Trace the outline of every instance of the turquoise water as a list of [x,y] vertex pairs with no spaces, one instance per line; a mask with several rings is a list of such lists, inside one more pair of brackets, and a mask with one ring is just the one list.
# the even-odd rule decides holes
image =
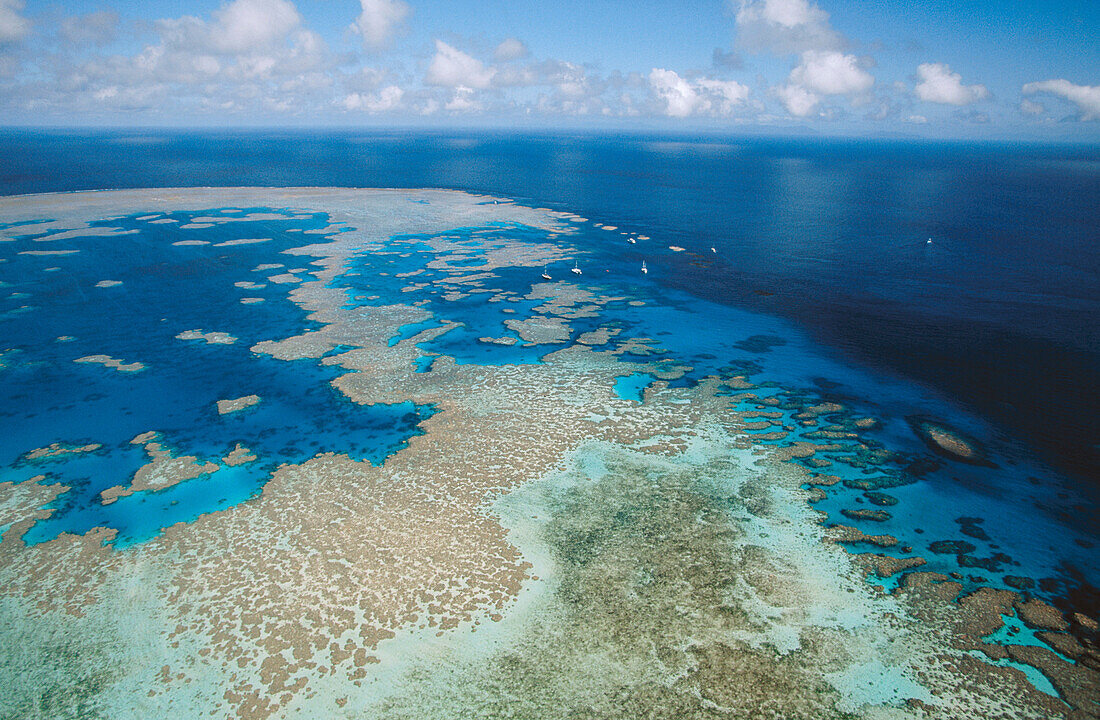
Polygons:
[[[239,218],[258,208],[170,214],[176,224],[156,224],[130,217],[92,224],[139,230],[136,234],[51,242],[49,248],[80,247],[79,255],[29,257],[18,252],[42,246],[13,226],[4,230],[17,241],[0,244],[0,277],[34,309],[4,320],[4,342],[19,349],[18,360],[6,369],[0,404],[7,430],[0,439],[0,481],[19,482],[39,474],[73,488],[55,501],[52,516],[35,524],[24,538],[29,543],[43,542],[62,532],[82,533],[97,525],[118,529],[118,547],[152,537],[163,527],[254,497],[278,464],[300,462],[321,452],[343,453],[378,464],[407,441],[434,410],[409,404],[358,407],[328,385],[339,372],[312,362],[284,362],[251,353],[250,346],[261,340],[291,336],[314,326],[287,297],[286,286],[236,288],[234,282],[264,283],[265,275],[311,267],[280,251],[303,244],[302,235],[286,231],[318,229],[329,224],[322,213],[295,220],[288,210],[285,220],[233,221],[202,229],[179,229],[193,217],[214,214]],[[178,453],[224,465],[216,472],[157,492],[144,491],[103,506],[97,495],[109,486],[125,485],[147,458],[132,438],[151,429],[163,433],[163,443]],[[19,463],[22,453],[57,442],[81,440],[103,445],[96,454]],[[141,372],[121,373],[97,364],[73,364],[75,357],[103,354],[146,365]],[[238,339],[231,345],[175,338],[190,328],[229,333]],[[258,394],[261,404],[240,412],[219,416],[216,401]],[[252,450],[258,461],[229,468],[219,461],[239,443]],[[215,242],[270,237],[267,243],[214,247]],[[288,266],[263,273],[252,270],[263,262]],[[174,246],[180,239],[208,241],[204,246]],[[239,297],[263,297],[266,302],[243,306]],[[121,286],[94,287],[101,280],[121,281]]]
[[614,390],[617,396],[626,400],[631,400],[640,403],[644,401],[644,389],[657,379],[653,374],[639,372],[618,378],[615,383]]
[[[153,537],[161,528],[253,498],[279,463],[297,463],[323,452],[343,453],[378,464],[405,444],[434,409],[410,404],[355,406],[328,384],[340,371],[312,360],[280,361],[249,351],[257,341],[287,337],[318,327],[287,296],[291,286],[266,282],[266,276],[313,270],[307,261],[281,251],[325,238],[299,232],[329,227],[328,215],[275,208],[217,208],[197,213],[172,213],[175,224],[157,224],[139,214],[96,224],[138,231],[131,234],[52,242],[50,248],[79,248],[75,256],[26,256],[19,251],[39,246],[16,226],[3,228],[16,241],[0,244],[7,316],[3,319],[8,361],[0,404],[9,431],[0,440],[0,480],[19,482],[39,474],[72,487],[53,504],[54,515],[35,524],[24,538],[31,543],[101,525],[118,530],[117,548]],[[545,229],[497,223],[392,238],[387,251],[356,254],[330,284],[346,293],[346,308],[416,304],[428,317],[398,327],[387,346],[450,322],[458,327],[418,344],[417,372],[430,372],[438,355],[485,365],[535,363],[597,328],[647,342],[653,352],[635,359],[691,368],[670,385],[689,388],[707,376],[745,375],[758,386],[737,408],[780,413],[768,427],[748,431],[762,444],[784,445],[796,440],[839,446],[800,463],[812,470],[841,477],[816,506],[834,521],[899,538],[899,545],[878,552],[929,559],[924,569],[960,573],[964,587],[1008,587],[1004,577],[1032,577],[1039,596],[1085,606],[1098,577],[1090,549],[1097,536],[1088,511],[1066,514],[1065,507],[1096,507],[1062,476],[1011,442],[1002,442],[990,424],[925,386],[854,365],[786,320],[702,299],[677,287],[688,261],[705,264],[654,242],[626,243],[622,237],[582,224],[577,235],[555,238]],[[532,316],[553,316],[533,289],[543,283],[541,267],[499,267],[477,283],[454,283],[454,275],[483,267],[494,251],[512,243],[557,246],[566,258],[546,268],[552,276],[604,299],[597,312],[570,316],[565,343],[527,343],[507,323]],[[240,442],[259,457],[256,462],[188,480],[165,490],[139,492],[105,507],[97,497],[106,488],[126,483],[147,459],[131,438],[154,429],[175,453],[217,463]],[[994,467],[969,466],[933,455],[904,420],[915,413],[932,415],[987,444]],[[97,453],[45,461],[19,461],[20,454],[54,442],[103,444]],[[655,375],[628,372],[610,390],[637,403]],[[278,214],[279,219],[241,220],[188,231],[179,227],[201,214],[242,218],[249,212]],[[100,352],[146,368],[129,374],[71,360]],[[256,393],[263,401],[248,410],[219,416],[215,401]],[[230,333],[238,342],[227,345],[175,338],[189,328]],[[828,400],[845,406],[808,427],[799,420],[805,409]],[[878,520],[846,516],[842,511],[884,509]],[[886,492],[898,503],[879,508],[867,492]],[[968,542],[966,552],[937,552],[944,541]],[[853,425],[858,417],[876,418],[878,425],[865,431]],[[216,245],[260,236],[271,241],[244,245]],[[574,257],[586,271],[579,277],[569,273]],[[445,263],[432,246],[450,243]],[[181,239],[208,241],[209,245],[172,245]],[[100,280],[121,280],[120,286],[94,287]],[[260,304],[241,305],[240,297],[264,298]],[[485,342],[484,338],[511,339],[511,345]],[[768,435],[781,428],[790,434],[780,440]],[[258,273],[259,264],[285,265]],[[837,440],[820,433],[852,433]],[[651,272],[637,272],[644,258]]]
[[128,130],[0,131],[0,194],[111,188],[255,186],[435,187],[467,190],[571,212],[689,250],[661,261],[662,282],[717,303],[785,318],[844,356],[845,364],[858,363],[942,393],[988,423],[1024,456],[1036,450],[1082,485],[1100,478],[1100,413],[1100,326],[1094,320],[1100,312],[1100,153],[1096,144],[1058,145],[807,138],[757,138],[732,135],[668,135],[549,132],[363,130],[325,131]]

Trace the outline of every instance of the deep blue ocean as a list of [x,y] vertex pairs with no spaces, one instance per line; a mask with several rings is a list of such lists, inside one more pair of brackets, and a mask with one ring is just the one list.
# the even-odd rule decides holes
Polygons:
[[11,130],[0,133],[0,194],[175,186],[277,186],[434,187],[485,192],[579,214],[697,251],[718,248],[719,261],[698,267],[685,255],[680,272],[663,274],[664,281],[710,300],[787,318],[858,363],[913,380],[948,395],[1004,430],[1004,441],[1026,444],[1076,479],[1100,483],[1100,214],[1100,146],[1057,146],[940,142],[443,132],[179,131],[28,132]]
[[[512,198],[525,205],[558,209],[652,238],[653,247],[687,249],[649,256],[651,291],[662,295],[660,313],[616,308],[618,321],[674,340],[700,377],[729,361],[731,349],[781,386],[887,419],[880,440],[915,455],[925,451],[901,419],[923,413],[948,422],[986,445],[998,468],[948,467],[891,492],[903,501],[892,520],[870,528],[916,543],[965,535],[987,556],[986,571],[1046,578],[1049,596],[1077,595],[1073,607],[1098,607],[1097,564],[1089,561],[1100,521],[1100,146],[1066,146],[576,134],[212,131],[8,132],[0,133],[0,194],[179,186],[313,186],[451,188]],[[171,247],[172,229],[132,217],[111,221],[141,232],[80,241],[97,255],[86,279],[36,273],[56,258],[23,258],[7,266],[40,276],[55,311],[48,322],[14,312],[0,324],[0,350],[11,345],[7,331],[40,362],[111,348],[172,372],[137,374],[119,398],[117,377],[99,368],[41,376],[41,365],[9,373],[0,404],[11,448],[40,447],[55,439],[50,429],[69,414],[97,413],[113,451],[131,474],[147,459],[129,440],[152,427],[202,457],[219,457],[239,440],[266,459],[262,465],[220,474],[214,498],[199,480],[101,505],[94,498],[121,475],[95,453],[73,462],[72,476],[95,479],[77,484],[54,517],[31,528],[29,543],[102,524],[120,528],[119,544],[147,539],[163,525],[251,497],[276,465],[330,450],[380,462],[403,443],[433,409],[414,405],[355,408],[326,384],[337,371],[310,363],[248,357],[252,341],[288,335],[307,324],[281,288],[268,287],[262,307],[219,307],[217,328],[241,338],[236,346],[200,346],[181,356],[175,334],[182,327],[209,328],[210,301],[222,292],[211,277],[243,272],[302,241],[287,230],[325,227],[321,211],[313,218],[228,223],[205,232],[215,241],[270,235],[273,244],[240,247],[231,254]],[[467,362],[538,362],[540,350],[477,344],[477,336],[499,334],[501,320],[475,300],[447,306],[468,324],[425,349]],[[81,289],[102,278],[108,265],[130,304],[171,301],[171,329],[155,313],[105,339],[99,321],[111,306],[90,314]],[[210,408],[238,388],[228,369],[248,362],[263,404],[255,411],[219,419]],[[401,282],[385,290],[380,263],[423,262],[365,257],[341,279],[352,302],[370,292],[399,293]],[[612,270],[604,282],[636,282],[640,247],[591,244],[584,253]],[[1001,559],[998,538],[1009,538],[1023,523],[1044,539],[1011,548],[1014,559]],[[638,399],[652,377],[629,377],[615,387],[621,396]],[[62,349],[52,339],[67,334],[109,341]],[[839,493],[818,505],[834,517],[853,497]],[[532,279],[520,270],[501,281],[527,288]],[[425,329],[410,325],[393,342]],[[981,514],[985,530],[963,520]],[[196,417],[219,430],[196,429]],[[16,292],[0,311],[19,305]]]

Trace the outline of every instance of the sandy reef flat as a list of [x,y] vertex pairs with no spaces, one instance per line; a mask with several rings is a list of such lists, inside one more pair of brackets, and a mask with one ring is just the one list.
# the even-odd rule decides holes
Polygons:
[[[207,213],[184,227],[196,236],[224,222],[209,211],[229,207],[327,213],[329,224],[257,268],[310,324],[301,333],[264,338],[250,347],[254,361],[312,364],[335,371],[330,390],[359,407],[410,402],[435,409],[403,447],[378,465],[324,449],[301,462],[278,466],[255,498],[169,527],[147,541],[116,550],[106,527],[30,545],[22,537],[65,490],[45,475],[56,456],[100,450],[90,443],[26,449],[41,480],[0,486],[0,717],[418,718],[491,717],[560,718],[1088,718],[1100,715],[1100,657],[1087,642],[1096,619],[1069,615],[1027,594],[987,588],[965,594],[955,577],[921,570],[922,558],[885,555],[898,539],[817,511],[812,504],[839,483],[825,455],[846,451],[873,463],[874,449],[861,442],[876,420],[823,404],[759,384],[738,367],[711,375],[689,388],[675,385],[692,367],[643,334],[610,323],[578,334],[577,323],[599,321],[619,306],[644,314],[647,302],[568,278],[532,284],[521,296],[500,286],[498,274],[572,260],[571,238],[584,218],[452,191],[223,188],[120,191],[0,198],[0,219],[9,223],[47,220],[51,238],[77,244],[91,219],[188,211]],[[461,323],[414,303],[426,291],[452,300],[531,306],[499,327],[518,336],[481,336],[487,352],[539,346],[541,363],[480,364],[434,354],[426,372],[421,344],[461,332]],[[105,504],[256,462],[254,451],[239,443],[222,459],[171,445],[154,428],[130,441],[148,457],[130,483],[102,495]],[[406,253],[421,243],[431,247],[430,277],[410,272],[400,293],[356,306],[339,282],[362,254]],[[553,235],[544,242],[496,240],[476,250],[447,232],[510,223]],[[233,335],[196,329],[180,333],[179,352],[236,350]],[[244,385],[215,409],[235,419],[268,407]],[[862,512],[891,512],[890,486],[868,487]],[[128,373],[158,370],[103,354],[76,359]],[[231,281],[222,302],[256,311],[274,303],[239,296]],[[1042,640],[992,641],[994,633],[1023,624]],[[266,239],[220,243],[225,253],[268,246]],[[622,378],[642,378],[634,400],[614,390]],[[275,220],[286,215],[258,212],[246,217]]]

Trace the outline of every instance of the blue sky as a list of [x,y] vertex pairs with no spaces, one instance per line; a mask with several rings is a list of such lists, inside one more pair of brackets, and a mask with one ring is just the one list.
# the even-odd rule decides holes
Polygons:
[[1043,138],[1096,141],[1100,134],[1100,2],[934,0],[918,3],[899,0],[557,0],[322,0],[70,1],[0,0],[0,125],[317,126],[475,126],[654,129],[890,136]]

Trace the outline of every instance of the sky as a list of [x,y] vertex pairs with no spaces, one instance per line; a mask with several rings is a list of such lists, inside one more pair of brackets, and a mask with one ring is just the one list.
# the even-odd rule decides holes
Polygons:
[[828,135],[1046,139],[1094,142],[1100,139],[1100,5],[1098,0],[567,0],[147,0],[143,2],[0,0],[0,126],[425,127],[589,128]]

